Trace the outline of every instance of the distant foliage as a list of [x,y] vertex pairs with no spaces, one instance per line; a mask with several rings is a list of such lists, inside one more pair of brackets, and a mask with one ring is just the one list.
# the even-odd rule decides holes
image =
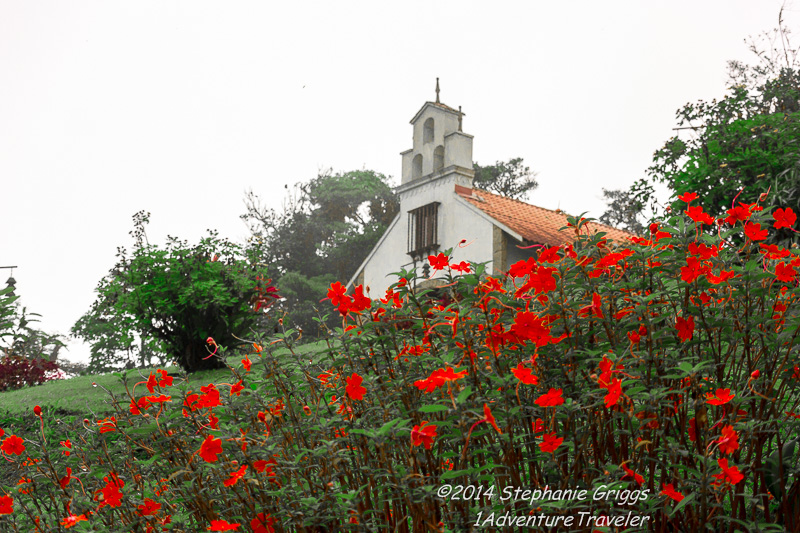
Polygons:
[[615,228],[624,230],[636,235],[642,235],[644,231],[644,227],[641,220],[642,205],[633,198],[633,194],[629,191],[617,190],[606,190],[604,187],[603,194],[608,206],[607,211],[599,218],[599,222],[606,224]]
[[281,211],[265,207],[256,193],[248,192],[245,201],[247,211],[241,218],[248,224],[252,233],[252,242],[259,246],[261,262],[269,264],[277,286],[284,298],[278,307],[285,315],[285,324],[302,329],[307,338],[320,334],[320,325],[315,319],[319,314],[320,300],[324,299],[326,287],[336,281],[346,284],[398,214],[399,202],[391,187],[388,176],[369,170],[334,173],[330,169],[308,182],[297,185],[286,198]]
[[475,162],[473,167],[475,174],[473,185],[478,188],[504,196],[520,200],[527,200],[530,193],[538,187],[538,183],[535,178],[537,174],[525,166],[522,158],[514,158],[507,161],[499,161],[492,165],[482,166]]

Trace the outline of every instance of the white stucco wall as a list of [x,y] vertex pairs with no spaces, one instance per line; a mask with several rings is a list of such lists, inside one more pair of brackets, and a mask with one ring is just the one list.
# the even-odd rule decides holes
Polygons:
[[[456,183],[468,187],[469,177],[458,172],[451,172],[436,179],[421,179],[419,184],[409,184],[400,187],[401,207],[399,216],[367,259],[364,268],[364,285],[370,287],[370,294],[372,298],[382,297],[389,286],[397,280],[387,274],[404,268],[411,269],[414,265],[408,253],[408,212],[419,207],[435,202],[440,202],[438,213],[438,232],[440,252],[453,247],[452,261],[489,262],[488,271],[491,272],[493,226],[491,222],[471,208],[454,193]],[[466,240],[467,246],[459,247],[461,240]],[[421,263],[417,268],[421,273]]]

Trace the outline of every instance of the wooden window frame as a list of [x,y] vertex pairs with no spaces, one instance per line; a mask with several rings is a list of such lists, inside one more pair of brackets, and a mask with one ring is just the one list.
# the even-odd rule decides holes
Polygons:
[[420,258],[438,249],[439,245],[438,240],[438,219],[440,202],[433,202],[408,212],[408,254],[414,258]]

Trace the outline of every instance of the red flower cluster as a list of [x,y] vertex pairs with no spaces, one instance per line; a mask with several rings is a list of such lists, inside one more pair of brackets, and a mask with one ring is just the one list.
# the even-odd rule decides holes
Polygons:
[[364,295],[363,290],[363,286],[359,285],[354,288],[353,296],[346,294],[347,288],[339,282],[334,282],[328,291],[327,296],[331,301],[332,305],[336,308],[343,317],[347,315],[351,312],[358,314],[365,310],[370,308],[372,304],[372,300]]
[[457,373],[449,365],[448,367],[434,370],[429,377],[424,380],[417,380],[414,384],[418,389],[428,393],[432,392],[446,383],[453,382],[463,378],[468,374],[467,369]]
[[107,505],[113,508],[120,506],[123,494],[121,490],[125,485],[124,481],[120,480],[115,473],[111,473],[102,479],[106,482],[106,486],[99,490],[95,491],[95,495],[94,500],[100,502],[98,510]]

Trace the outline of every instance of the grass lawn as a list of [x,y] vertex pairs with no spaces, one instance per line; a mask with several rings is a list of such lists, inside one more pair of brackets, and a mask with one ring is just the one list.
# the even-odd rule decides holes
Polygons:
[[[125,375],[130,391],[137,382],[146,381],[150,373],[155,371],[157,367],[152,367],[97,375],[79,376],[68,379],[50,381],[41,385],[12,391],[0,392],[0,427],[3,427],[5,417],[19,418],[32,413],[33,407],[38,404],[44,412],[67,413],[91,417],[92,413],[98,417],[104,417],[113,413],[110,396],[104,388],[123,401],[128,402],[124,384],[120,378]],[[189,389],[197,389],[210,383],[230,382],[232,376],[230,370],[224,368],[217,370],[198,372],[186,376]],[[300,357],[325,349],[324,341],[300,345],[294,349]],[[178,366],[159,367],[173,374],[176,386],[181,379],[182,371]],[[241,360],[242,356],[231,356],[227,361],[230,366],[237,369],[242,367]],[[287,349],[281,348],[273,352],[274,357],[292,357]],[[147,391],[142,385],[136,389],[136,397],[142,396]],[[254,371],[260,363],[258,357],[252,357]]]

